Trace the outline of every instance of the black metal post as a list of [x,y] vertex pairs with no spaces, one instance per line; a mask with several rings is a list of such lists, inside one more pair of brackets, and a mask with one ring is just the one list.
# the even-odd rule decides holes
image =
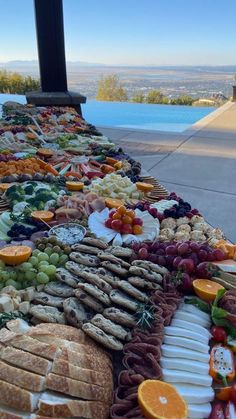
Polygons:
[[42,92],[63,92],[67,91],[66,63],[65,56],[64,34],[63,11],[63,7],[62,0],[34,0],[35,6],[35,13],[37,36],[38,49],[41,84]]

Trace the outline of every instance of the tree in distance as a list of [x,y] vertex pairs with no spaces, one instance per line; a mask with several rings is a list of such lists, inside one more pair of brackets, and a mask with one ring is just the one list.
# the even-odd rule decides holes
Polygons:
[[97,94],[96,96],[96,100],[101,101],[115,101],[124,102],[128,101],[128,96],[126,90],[123,88],[117,75],[110,75],[108,76],[103,78],[99,81]]
[[140,92],[136,92],[132,98],[132,102],[137,103],[144,103],[146,100],[144,93]]
[[9,72],[5,70],[0,70],[0,92],[2,93],[17,94],[25,94],[25,92],[33,90],[38,90],[40,87],[40,81],[30,76],[23,76],[20,74],[16,72]]
[[195,99],[190,96],[186,95],[181,95],[183,96],[180,96],[176,98],[171,99],[170,104],[175,105],[189,105],[191,106],[195,100]]
[[163,95],[159,90],[150,90],[147,95],[146,98],[146,103],[151,104],[168,104],[168,98]]

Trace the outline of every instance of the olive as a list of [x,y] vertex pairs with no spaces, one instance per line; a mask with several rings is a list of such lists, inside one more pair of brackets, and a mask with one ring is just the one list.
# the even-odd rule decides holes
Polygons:
[[70,246],[64,246],[64,253],[67,255],[71,253],[71,249]]
[[61,249],[60,246],[57,245],[53,247],[53,252],[58,253],[62,250]]
[[44,251],[45,249],[45,245],[42,243],[38,245],[38,249],[41,251]]
[[53,244],[57,244],[57,237],[55,236],[51,236],[48,240],[49,243]]

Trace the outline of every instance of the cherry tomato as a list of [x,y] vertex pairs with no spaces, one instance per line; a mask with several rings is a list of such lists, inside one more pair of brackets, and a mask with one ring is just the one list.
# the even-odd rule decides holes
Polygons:
[[230,395],[230,399],[236,406],[236,383],[232,385]]
[[226,332],[223,327],[219,326],[213,326],[211,329],[211,333],[215,341],[225,343],[227,339],[227,335]]

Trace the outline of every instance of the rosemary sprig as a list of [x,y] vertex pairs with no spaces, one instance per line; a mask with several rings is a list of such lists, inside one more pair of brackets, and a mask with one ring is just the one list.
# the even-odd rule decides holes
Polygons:
[[147,304],[139,304],[137,310],[135,314],[136,320],[136,324],[141,328],[145,329],[149,329],[152,325],[152,324],[155,319],[155,308],[153,305]]
[[25,315],[21,312],[20,311],[16,312],[2,313],[0,315],[0,328],[4,327],[8,321],[13,320],[18,318],[23,319],[25,319]]

